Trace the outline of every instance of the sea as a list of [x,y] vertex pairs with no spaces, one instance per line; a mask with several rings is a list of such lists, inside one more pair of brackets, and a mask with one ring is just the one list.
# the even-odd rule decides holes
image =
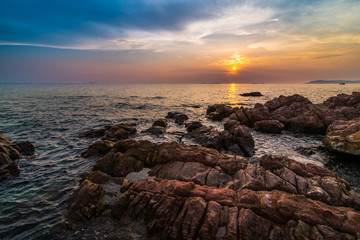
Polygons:
[[[56,226],[64,220],[67,199],[79,185],[82,175],[94,165],[96,159],[84,159],[79,156],[95,139],[80,138],[80,134],[88,130],[117,122],[136,123],[138,132],[133,138],[138,139],[145,139],[156,142],[179,141],[179,132],[186,132],[184,126],[178,126],[171,121],[165,134],[157,137],[140,132],[149,128],[156,119],[165,117],[169,111],[179,111],[189,116],[189,121],[199,121],[208,126],[223,129],[223,123],[209,121],[205,116],[208,105],[221,103],[235,106],[252,107],[256,103],[263,103],[281,95],[301,94],[314,103],[320,103],[330,97],[342,93],[350,94],[354,91],[360,91],[360,84],[337,85],[333,84],[186,84],[0,84],[0,132],[14,142],[30,140],[34,145],[37,152],[32,156],[27,156],[17,161],[21,171],[19,175],[0,182],[0,239],[51,239]],[[328,153],[319,150],[307,157],[298,152],[297,148],[315,148],[321,146],[323,136],[284,132],[280,135],[259,133],[251,130],[256,146],[256,152],[252,160],[256,163],[256,158],[265,154],[280,155],[286,156],[301,162],[309,162],[325,166],[338,173],[340,177],[345,178],[355,189],[360,190],[360,161],[336,157]],[[243,97],[238,94],[260,90],[264,97]],[[189,139],[184,139],[183,144],[195,144]]]

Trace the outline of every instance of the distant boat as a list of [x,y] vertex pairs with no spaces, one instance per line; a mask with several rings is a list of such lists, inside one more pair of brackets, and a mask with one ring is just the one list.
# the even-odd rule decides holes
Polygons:
[[345,82],[340,82],[339,85],[345,85]]

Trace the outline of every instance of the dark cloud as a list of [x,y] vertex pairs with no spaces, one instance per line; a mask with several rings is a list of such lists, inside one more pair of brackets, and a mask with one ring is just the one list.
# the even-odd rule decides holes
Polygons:
[[111,0],[107,1],[85,0],[78,0],[74,1],[68,0],[57,1],[41,0],[34,0],[30,1],[26,0],[4,0],[1,2],[0,15],[0,30],[1,32],[0,41],[7,42],[23,43],[46,44],[48,45],[57,44],[65,45],[75,43],[87,37],[91,37],[101,39],[124,37],[124,30],[129,29],[137,29],[149,31],[175,31],[180,30],[188,23],[200,19],[204,20],[213,18],[220,8],[228,6],[233,1],[213,2],[203,0],[199,1],[161,1],[127,0],[119,1]]

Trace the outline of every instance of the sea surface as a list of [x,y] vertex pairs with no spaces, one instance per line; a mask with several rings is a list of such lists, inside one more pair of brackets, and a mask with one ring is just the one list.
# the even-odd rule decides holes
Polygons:
[[[135,122],[139,132],[148,128],[156,119],[165,117],[169,111],[179,111],[188,115],[191,121],[199,120],[205,125],[222,128],[222,124],[209,121],[204,117],[208,105],[222,103],[237,106],[252,107],[256,102],[263,103],[281,95],[301,94],[314,103],[321,103],[329,97],[342,93],[349,94],[354,91],[360,91],[360,84],[339,85],[335,84],[294,85],[256,84],[206,84],[170,85],[144,84],[140,85],[66,84],[0,84],[0,132],[14,142],[29,140],[36,146],[36,155],[18,160],[21,171],[20,175],[0,182],[0,239],[51,239],[54,227],[63,220],[67,199],[77,186],[82,175],[93,166],[95,159],[84,159],[79,156],[95,139],[80,138],[79,134],[93,128],[116,122]],[[256,146],[256,153],[253,159],[264,154],[283,155],[302,162],[310,162],[327,166],[349,181],[358,190],[360,186],[360,162],[336,158],[319,150],[307,158],[294,149],[301,147],[321,147],[322,136],[314,135],[297,134],[286,132],[281,135],[263,134],[252,131]],[[177,132],[185,132],[184,126],[177,126],[171,121],[164,136],[155,137],[140,133],[135,136],[136,139],[147,139],[155,142],[178,141]],[[243,97],[238,94],[259,90],[264,97]],[[184,143],[191,144],[191,140],[184,139]]]

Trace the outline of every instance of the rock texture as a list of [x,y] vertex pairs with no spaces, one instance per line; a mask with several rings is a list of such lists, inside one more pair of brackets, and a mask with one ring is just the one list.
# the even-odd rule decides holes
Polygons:
[[323,141],[325,146],[331,151],[349,154],[356,155],[360,156],[360,118],[348,121],[343,121],[339,120],[335,121],[328,127],[326,135]]
[[252,108],[235,108],[226,112],[230,112],[230,119],[239,121],[243,125],[253,127],[256,122],[266,120],[276,120],[284,124],[285,129],[293,131],[315,134],[325,134],[327,127],[336,120],[349,120],[360,117],[360,93],[355,91],[352,95],[340,94],[338,96],[330,98],[321,104],[313,104],[306,98],[297,94],[290,96],[281,96],[265,103],[266,104],[257,104]]
[[216,149],[220,151],[227,151],[237,155],[246,156],[252,156],[254,153],[254,148],[255,144],[249,129],[247,126],[241,125],[236,121],[230,120],[224,124],[224,131],[219,131],[211,127],[199,127],[191,131],[189,135],[190,137],[194,138],[197,143],[204,147]]
[[[98,161],[93,170],[85,176],[79,190],[72,197],[68,215],[69,226],[77,227],[92,217],[101,219],[111,213],[111,217],[120,223],[127,219],[144,221],[148,235],[153,239],[356,239],[360,237],[360,195],[352,190],[347,182],[326,168],[311,164],[303,164],[284,157],[264,156],[258,159],[259,165],[252,165],[247,158],[221,153],[215,150],[199,146],[186,146],[176,143],[155,144],[148,141],[123,140],[116,143],[108,153]],[[155,179],[144,179],[134,183],[124,180],[124,176],[133,171],[139,171],[142,166],[151,168],[150,174],[155,176]],[[104,203],[104,183],[115,182],[119,185],[118,190],[120,195],[112,203]],[[102,212],[104,204],[111,210]],[[227,128],[233,126],[229,121]]]
[[96,138],[101,137],[105,140],[109,140],[114,141],[126,139],[137,132],[136,128],[134,127],[136,124],[119,123],[115,123],[115,124],[108,125],[103,128],[97,129],[92,129],[81,134],[80,135],[81,137],[92,138]]
[[34,152],[34,146],[28,141],[15,144],[9,141],[4,135],[0,134],[0,181],[2,181],[6,179],[11,176],[15,176],[19,174],[20,172],[18,164],[16,162],[17,159],[20,159],[20,153],[21,153],[25,155],[32,155]]
[[260,132],[269,133],[273,133],[277,134],[281,133],[285,126],[280,122],[277,120],[263,120],[255,122],[254,127],[254,129]]

